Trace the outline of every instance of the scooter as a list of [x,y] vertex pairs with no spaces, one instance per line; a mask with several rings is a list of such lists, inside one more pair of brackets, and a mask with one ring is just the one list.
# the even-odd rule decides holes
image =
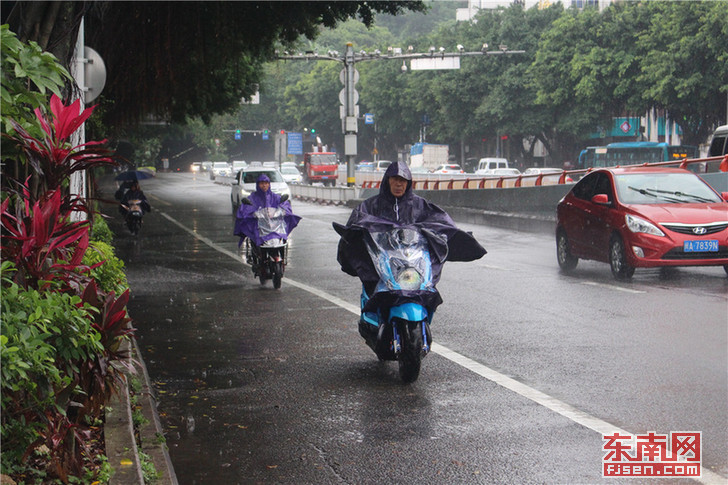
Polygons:
[[128,205],[121,204],[123,208],[127,211],[125,217],[125,221],[129,230],[133,235],[137,235],[141,227],[142,223],[143,212],[141,204],[142,204],[142,200],[136,199],[128,200]]
[[428,241],[417,228],[394,228],[383,232],[365,232],[365,241],[368,253],[380,279],[370,296],[363,287],[361,301],[362,317],[360,323],[360,332],[380,360],[398,360],[400,377],[405,384],[418,380],[422,360],[430,351],[432,340],[430,329],[434,308],[428,308],[422,302],[434,299],[437,294],[433,281],[432,264]]
[[[288,256],[288,243],[286,239],[276,237],[266,240],[259,246],[252,242],[249,237],[245,239],[245,254],[247,263],[251,265],[252,271],[255,277],[259,278],[261,286],[268,280],[272,280],[275,290],[280,288]],[[262,207],[254,213],[258,223],[258,230],[262,240],[271,233],[287,234],[284,218],[284,210],[279,207]],[[243,203],[251,204],[249,200],[244,199]]]

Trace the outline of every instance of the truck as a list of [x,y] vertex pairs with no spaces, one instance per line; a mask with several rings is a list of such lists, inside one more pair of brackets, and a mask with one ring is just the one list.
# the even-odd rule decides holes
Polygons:
[[439,166],[449,163],[449,145],[421,143],[416,143],[410,149],[409,162],[410,168],[423,167],[430,172],[436,169]]
[[321,182],[325,185],[335,186],[338,176],[338,160],[336,152],[315,151],[304,153],[303,182],[309,184]]

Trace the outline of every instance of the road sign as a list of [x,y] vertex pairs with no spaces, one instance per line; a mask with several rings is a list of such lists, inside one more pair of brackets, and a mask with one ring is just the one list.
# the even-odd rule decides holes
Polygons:
[[241,133],[238,131],[234,134],[235,140],[241,140]]
[[288,154],[301,155],[303,154],[303,138],[302,133],[298,132],[288,132],[287,137],[288,141],[288,145],[287,150]]
[[[345,85],[346,79],[346,68],[345,68],[340,71],[340,82]],[[359,80],[359,74],[358,70],[354,69],[354,77],[353,81],[355,85]]]
[[364,116],[364,120],[365,124],[369,125],[373,125],[374,123],[374,114],[370,113],[365,113]]
[[[342,89],[339,94],[339,98],[340,102],[342,105],[346,105],[346,89]],[[359,94],[358,92],[355,88],[353,91],[353,100],[354,104],[358,104],[359,98]]]

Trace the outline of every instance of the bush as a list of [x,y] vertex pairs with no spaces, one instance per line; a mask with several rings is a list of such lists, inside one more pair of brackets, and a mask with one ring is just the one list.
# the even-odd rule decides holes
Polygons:
[[[106,293],[114,292],[116,294],[121,294],[129,287],[124,269],[124,262],[115,255],[113,246],[104,242],[99,241],[91,242],[84,256],[82,264],[93,268],[89,273],[92,278],[96,280],[98,288],[102,291]],[[99,266],[94,268],[93,266],[99,263],[103,263]]]
[[91,241],[98,241],[103,242],[111,246],[113,242],[113,234],[104,218],[101,214],[96,213],[93,218],[93,223],[91,228],[90,237]]
[[78,387],[79,364],[104,351],[99,332],[93,328],[89,307],[80,306],[81,299],[78,295],[56,292],[40,292],[34,289],[25,289],[15,284],[8,284],[7,273],[12,270],[12,265],[5,261],[2,266],[3,277],[2,298],[2,315],[0,343],[2,407],[3,468],[21,459],[25,453],[44,443],[53,452],[54,430],[66,424],[77,401],[83,401],[83,390]]

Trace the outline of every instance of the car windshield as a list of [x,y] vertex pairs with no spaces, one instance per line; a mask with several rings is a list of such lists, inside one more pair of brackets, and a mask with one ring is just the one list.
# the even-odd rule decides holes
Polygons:
[[654,204],[677,203],[712,203],[722,201],[697,175],[685,173],[641,173],[639,174],[624,174],[615,176],[617,194],[620,201],[625,204]]
[[216,169],[224,169],[228,168],[228,166],[227,162],[217,162],[212,166]]
[[244,183],[255,183],[260,175],[263,174],[267,175],[271,182],[284,182],[280,174],[277,170],[260,170],[256,171],[244,172]]
[[284,174],[299,174],[298,170],[294,167],[283,167],[280,171]]

